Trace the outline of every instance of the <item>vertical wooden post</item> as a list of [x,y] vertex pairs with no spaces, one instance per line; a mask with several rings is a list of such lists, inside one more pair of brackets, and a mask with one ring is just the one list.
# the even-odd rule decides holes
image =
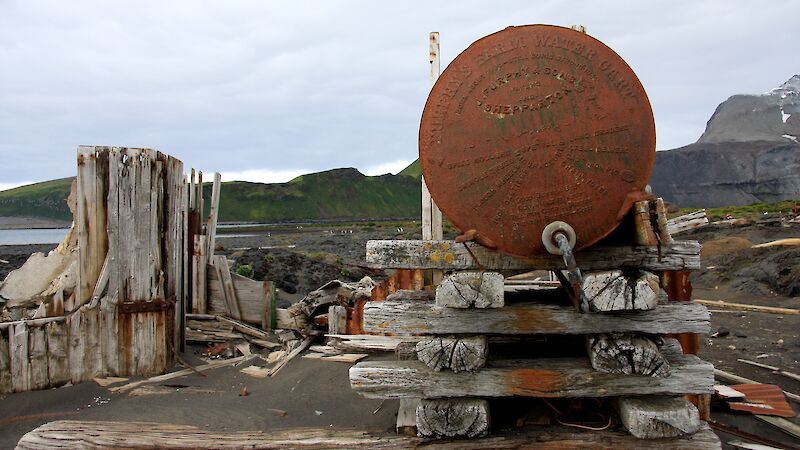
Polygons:
[[[438,207],[432,199],[423,175],[421,178],[422,190],[422,236],[423,240],[441,240],[443,237],[442,224],[442,214]],[[436,82],[440,74],[440,53],[439,32],[431,32],[429,35],[429,61],[431,65],[430,72],[430,82],[432,88]],[[443,275],[443,271],[432,271],[432,285],[435,286],[441,282]]]
[[221,175],[215,172],[212,188],[210,212],[207,219],[206,232],[207,247],[206,254],[208,259],[211,260],[214,256],[215,239],[219,205],[221,182]]

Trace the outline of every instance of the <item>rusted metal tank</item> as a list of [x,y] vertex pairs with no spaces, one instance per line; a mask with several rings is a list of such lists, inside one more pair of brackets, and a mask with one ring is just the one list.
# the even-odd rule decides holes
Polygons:
[[419,136],[421,167],[431,195],[448,219],[461,231],[474,230],[495,243],[501,252],[524,257],[547,255],[542,233],[552,222],[564,222],[576,231],[575,250],[592,245],[615,229],[634,200],[642,196],[655,159],[655,128],[651,107],[640,81],[621,57],[601,42],[579,31],[548,25],[510,27],[476,41],[449,64],[432,89],[423,112]]

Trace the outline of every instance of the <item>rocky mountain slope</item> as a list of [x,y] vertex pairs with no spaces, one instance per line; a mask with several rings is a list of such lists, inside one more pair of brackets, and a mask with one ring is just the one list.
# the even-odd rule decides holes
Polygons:
[[735,95],[719,105],[707,124],[705,131],[697,142],[681,148],[657,153],[656,162],[650,183],[656,194],[683,207],[712,207],[750,204],[800,198],[800,103],[800,75],[796,75],[780,86],[762,95]]

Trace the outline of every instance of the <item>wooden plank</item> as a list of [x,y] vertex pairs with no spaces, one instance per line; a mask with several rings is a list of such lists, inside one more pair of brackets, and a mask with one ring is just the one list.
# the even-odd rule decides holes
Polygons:
[[48,365],[48,358],[47,335],[43,326],[29,328],[29,354],[28,354],[30,369],[30,390],[36,390],[43,389],[49,386]]
[[[276,324],[276,291],[274,285],[271,281],[264,281],[262,284],[262,290],[264,297],[264,304],[263,309],[264,311],[262,319],[262,330],[271,330],[275,328]],[[346,324],[346,313],[345,315],[345,326]],[[238,299],[238,292],[237,297]]]
[[227,359],[214,361],[204,365],[156,376],[146,379],[137,381],[124,385],[108,389],[114,393],[120,393],[127,392],[139,386],[166,381],[195,373],[202,372],[222,367],[235,365],[248,358],[244,356]]
[[106,185],[108,173],[107,154],[102,149],[89,146],[79,146],[78,152],[77,194],[76,223],[79,244],[76,295],[78,305],[89,302],[100,272],[108,247],[106,224]]
[[192,284],[192,312],[203,314],[208,311],[206,292],[206,286],[207,272],[212,272],[207,270],[207,260],[204,253],[205,249],[205,236],[195,234],[193,263]]
[[[262,325],[265,309],[272,300],[271,296],[272,292],[271,282],[253,280],[234,273],[229,272],[236,296],[242,320],[251,324]],[[222,285],[215,268],[210,265],[207,274],[207,287],[208,313],[215,314],[228,314]]]
[[667,221],[667,228],[671,236],[681,233],[688,230],[708,225],[709,221],[706,215],[706,210],[702,209],[691,213],[676,217]]
[[797,309],[774,307],[726,302],[727,301],[715,300],[694,299],[693,302],[707,306],[712,306],[716,308],[727,309],[741,311],[747,311],[767,313],[778,314],[795,315],[800,314],[800,309]]
[[212,258],[213,263],[215,267],[218,278],[221,279],[224,296],[226,302],[228,315],[236,319],[242,320],[242,314],[232,279],[230,270],[225,256],[219,255]]
[[437,307],[431,302],[384,301],[380,302],[369,302],[364,306],[363,317],[364,329],[367,333],[404,335],[425,334],[589,334],[619,332],[640,332],[654,334],[683,333],[708,333],[710,316],[704,306],[688,303],[673,303],[661,304],[655,310],[610,314],[582,314],[567,306],[531,303],[512,304],[502,308],[480,309],[458,309]]
[[[642,441],[624,432],[608,431],[587,432],[563,427],[549,427],[546,433],[539,429],[525,430],[505,435],[463,440],[434,440],[408,436],[399,436],[394,432],[382,434],[356,430],[340,430],[307,428],[263,431],[214,431],[187,425],[152,423],[124,422],[55,421],[40,426],[24,435],[16,446],[21,450],[47,450],[55,448],[112,449],[138,449],[235,448],[279,449],[290,448],[323,449],[342,448],[394,449],[423,448],[435,450],[471,450],[492,448],[561,449],[586,448],[612,450],[641,449]],[[691,449],[702,450],[720,449],[720,439],[704,424],[701,430],[689,438],[670,438],[646,443],[665,450]]]
[[68,325],[64,323],[51,322],[43,326],[46,332],[47,337],[48,357],[48,377],[50,386],[59,386],[70,381],[69,364],[68,355],[69,345],[68,341],[69,335]]
[[556,358],[493,361],[481,370],[476,372],[455,373],[448,371],[435,372],[419,361],[369,361],[360,363],[350,369],[350,386],[363,396],[370,398],[504,397],[517,396],[550,398],[559,397],[605,397],[635,395],[670,395],[701,394],[713,392],[713,366],[692,355],[669,355],[668,359],[672,368],[670,377],[645,377],[637,375],[606,374],[595,371],[586,359]]
[[210,210],[207,221],[206,232],[207,248],[206,253],[210,259],[214,257],[214,251],[216,232],[220,196],[221,180],[221,175],[215,172],[212,188]]
[[[563,261],[557,257],[519,258],[505,255],[471,242],[460,244],[452,241],[396,240],[372,240],[367,242],[366,262],[373,267],[382,268],[415,269],[474,270],[480,269],[478,262],[487,270],[527,269],[556,270],[563,269]],[[579,267],[583,270],[604,270],[624,268],[634,268],[653,271],[700,269],[700,244],[696,241],[675,241],[662,247],[650,246],[608,246],[594,247],[580,252],[575,255]],[[464,246],[468,246],[475,258],[470,253]]]
[[14,392],[22,392],[31,390],[31,381],[29,351],[29,338],[28,325],[25,323],[19,323],[10,330],[9,335],[9,347],[12,383]]

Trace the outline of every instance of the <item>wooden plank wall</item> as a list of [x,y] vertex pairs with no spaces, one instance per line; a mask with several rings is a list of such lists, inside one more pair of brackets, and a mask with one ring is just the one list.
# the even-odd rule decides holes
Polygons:
[[80,382],[99,376],[126,375],[149,376],[165,372],[172,362],[177,308],[179,315],[185,298],[184,270],[185,252],[185,188],[182,162],[154,150],[111,147],[78,147],[78,204],[76,222],[79,247],[77,308],[66,316],[0,324],[0,393],[18,392]]

